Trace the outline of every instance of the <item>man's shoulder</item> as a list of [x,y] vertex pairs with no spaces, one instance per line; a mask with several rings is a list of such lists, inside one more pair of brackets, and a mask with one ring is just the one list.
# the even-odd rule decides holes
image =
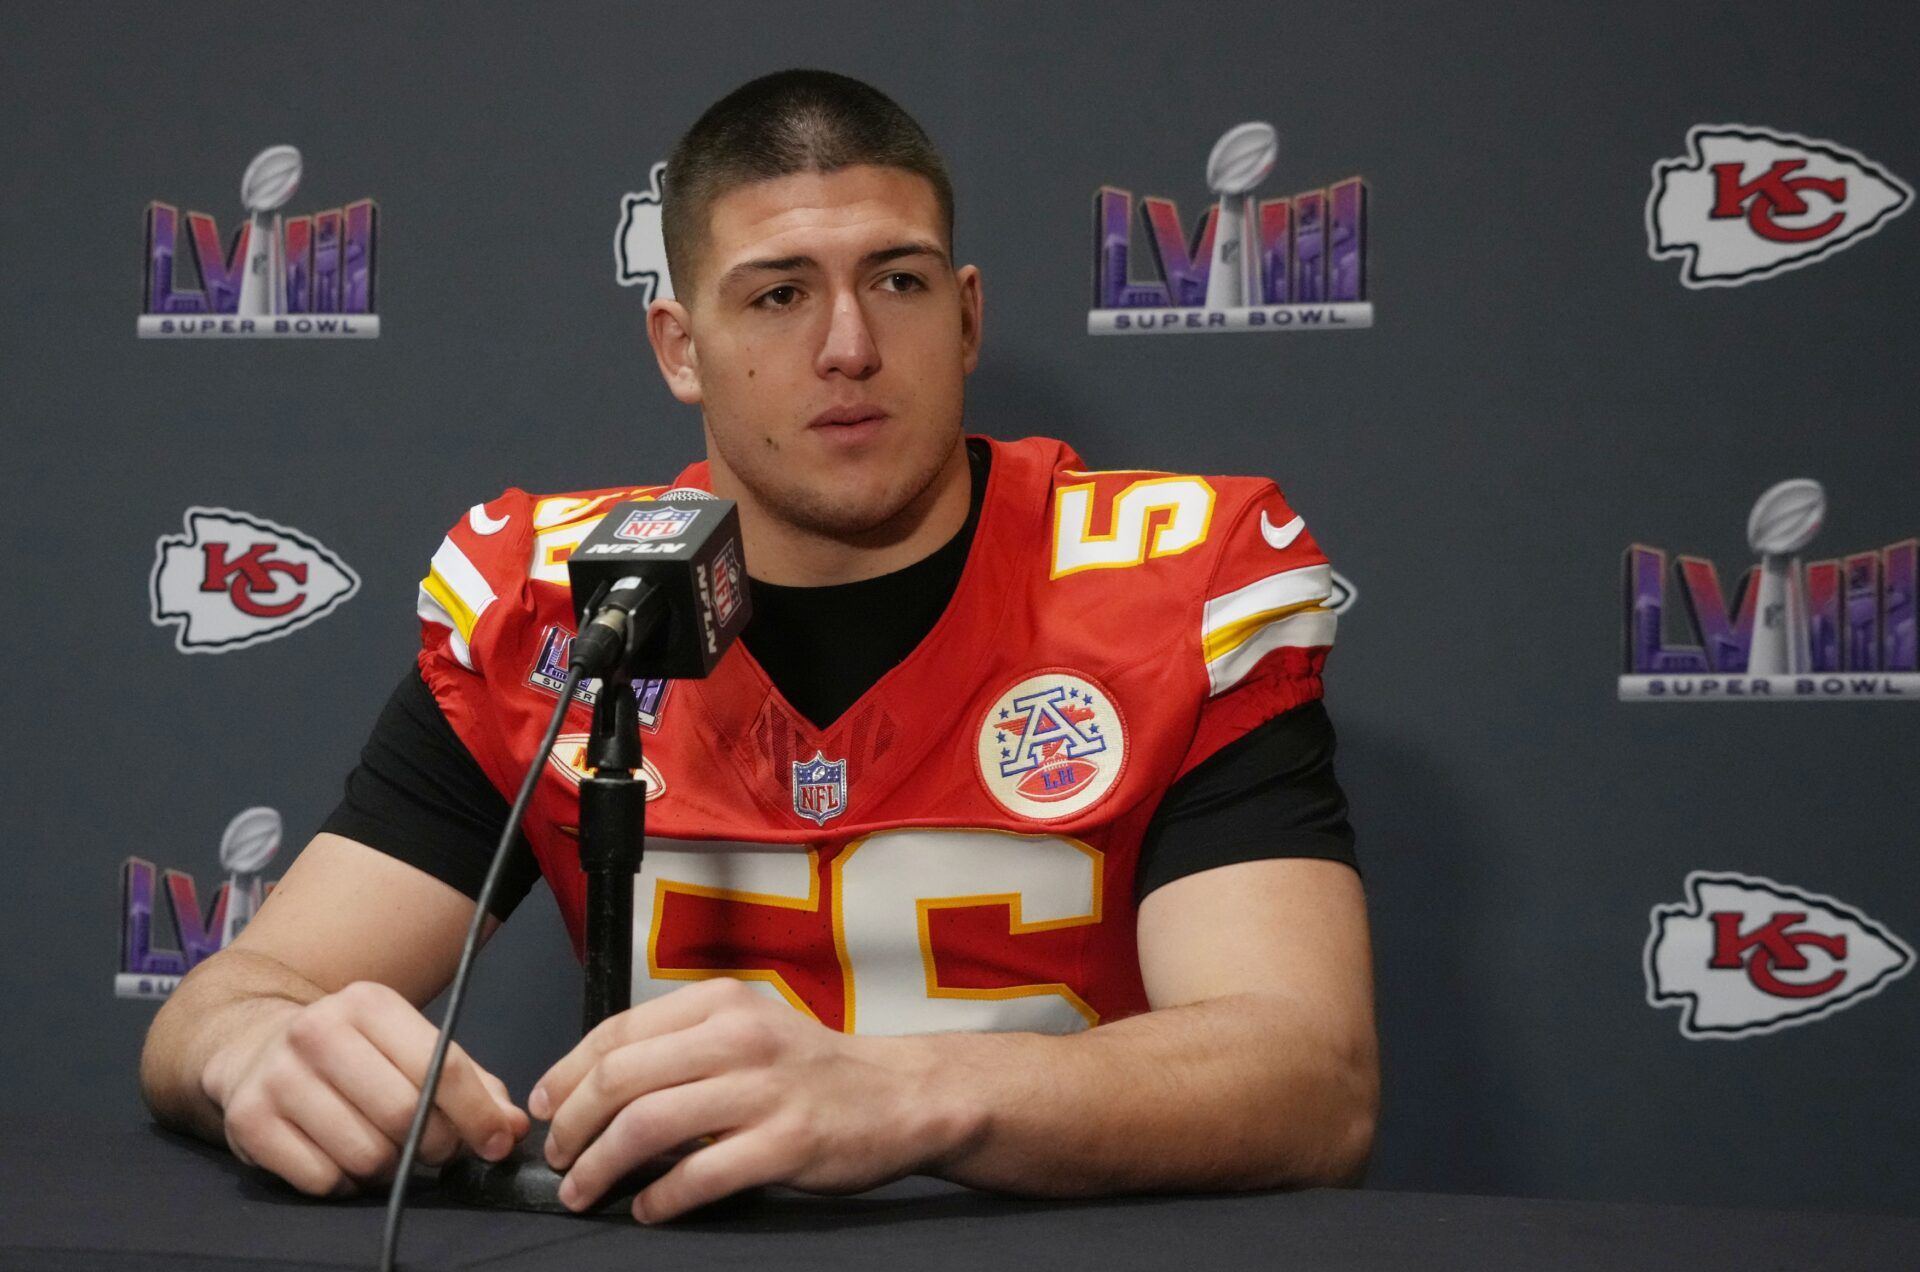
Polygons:
[[1322,561],[1302,519],[1271,477],[1146,468],[1093,468],[1065,443],[1044,437],[994,443],[996,464],[1005,464],[1018,491],[1001,530],[1016,533],[1037,514],[1050,540],[1049,579],[1079,576],[1116,582],[1172,575],[1203,580],[1242,556],[1256,570],[1275,563],[1276,553],[1299,558],[1298,565]]
[[[705,490],[699,474],[689,469],[673,484],[627,485],[537,494],[514,486],[469,508],[449,527],[434,551],[419,587],[417,609],[428,648],[444,645],[457,662],[473,671],[476,648],[507,613],[523,620],[538,617],[557,605],[564,616],[568,557],[611,507],[628,500],[656,498],[675,489]],[[504,598],[518,603],[501,607]]]

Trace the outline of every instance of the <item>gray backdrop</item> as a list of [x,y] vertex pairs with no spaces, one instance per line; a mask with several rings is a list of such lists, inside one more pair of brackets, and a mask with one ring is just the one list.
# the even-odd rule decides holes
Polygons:
[[[795,63],[845,70],[896,94],[942,145],[959,189],[959,255],[985,270],[988,338],[968,406],[976,430],[1066,437],[1095,465],[1274,475],[1360,592],[1329,669],[1375,926],[1387,1101],[1373,1182],[1380,1187],[1841,1208],[1920,1209],[1920,1101],[1912,1079],[1920,976],[1818,1023],[1732,1042],[1691,1042],[1644,999],[1648,915],[1696,868],[1757,873],[1850,902],[1910,941],[1920,937],[1911,779],[1920,714],[1911,704],[1671,705],[1619,703],[1622,550],[1635,540],[1715,558],[1727,582],[1751,561],[1742,529],[1753,497],[1784,476],[1819,477],[1833,505],[1820,555],[1871,549],[1916,534],[1915,216],[1820,264],[1740,288],[1691,292],[1645,248],[1649,172],[1697,123],[1746,122],[1843,142],[1910,180],[1920,169],[1911,68],[1920,15],[1912,6],[1702,5],[742,5],[12,7],[0,49],[7,196],[0,210],[11,301],[0,310],[7,468],[7,887],[0,891],[1,981],[16,1024],[0,1058],[7,1107],[138,1117],[134,1062],[153,1004],[114,999],[121,860],[136,854],[215,886],[220,829],[249,803],[283,810],[291,854],[325,815],[379,705],[416,649],[413,589],[446,524],[508,483],[542,491],[665,478],[698,453],[698,420],[666,394],[644,345],[640,296],[612,279],[617,204],[707,102],[749,76]],[[1104,183],[1178,199],[1189,225],[1205,204],[1204,156],[1226,125],[1270,119],[1283,141],[1271,197],[1361,173],[1371,188],[1370,331],[1123,339],[1088,336],[1091,194]],[[136,341],[148,200],[212,211],[230,233],[241,166],[280,141],[304,150],[308,177],[290,212],[379,200],[378,341]],[[224,656],[183,656],[147,613],[154,543],[193,503],[243,509],[315,535],[360,572],[361,594],[308,630]],[[550,901],[537,893],[487,954],[469,1015],[468,1044],[523,1091],[573,1036],[577,977]]]

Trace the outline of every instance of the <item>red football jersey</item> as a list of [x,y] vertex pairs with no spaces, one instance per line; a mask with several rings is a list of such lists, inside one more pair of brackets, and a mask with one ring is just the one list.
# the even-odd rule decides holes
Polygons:
[[[785,703],[745,646],[735,645],[708,679],[638,685],[649,788],[645,853],[636,893],[632,997],[639,1003],[698,979],[726,975],[755,984],[836,1029],[887,1034],[956,1030],[1071,1031],[1147,1009],[1135,944],[1134,874],[1141,837],[1168,785],[1201,760],[1271,717],[1322,694],[1321,668],[1334,632],[1329,564],[1271,481],[1140,472],[1086,472],[1067,445],[1037,438],[996,443],[975,536],[955,595],[923,641],[828,728],[817,728]],[[552,710],[574,625],[565,559],[611,505],[667,489],[653,485],[537,498],[516,489],[470,511],[445,538],[421,587],[422,673],[455,731],[496,786],[512,799]],[[529,808],[525,830],[579,951],[585,887],[577,856],[577,788],[591,708],[576,701]],[[704,462],[682,472],[674,487],[707,489]]]

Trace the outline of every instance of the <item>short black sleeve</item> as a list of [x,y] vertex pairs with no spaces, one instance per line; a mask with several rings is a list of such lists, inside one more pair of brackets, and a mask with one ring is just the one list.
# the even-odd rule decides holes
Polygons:
[[1335,733],[1323,703],[1316,699],[1276,716],[1202,761],[1170,787],[1143,836],[1135,878],[1136,902],[1168,882],[1215,867],[1271,858],[1308,857],[1342,861],[1359,870],[1346,798],[1334,775]]
[[[510,807],[460,741],[415,666],[400,682],[384,707],[364,747],[359,764],[348,776],[343,797],[320,830],[350,838],[411,864],[473,898],[477,898]],[[539,868],[525,834],[518,832],[490,911],[503,921],[541,878]]]

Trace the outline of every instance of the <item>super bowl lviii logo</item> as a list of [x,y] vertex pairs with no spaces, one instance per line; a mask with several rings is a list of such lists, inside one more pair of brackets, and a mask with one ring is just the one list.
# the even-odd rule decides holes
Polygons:
[[1206,183],[1214,199],[1189,236],[1174,200],[1148,195],[1138,203],[1143,238],[1156,276],[1137,279],[1130,225],[1135,204],[1130,191],[1105,185],[1094,198],[1094,300],[1087,327],[1092,334],[1350,329],[1372,326],[1373,308],[1367,297],[1366,262],[1368,195],[1362,178],[1353,177],[1285,198],[1254,200],[1252,193],[1273,171],[1280,149],[1273,126],[1255,121],[1230,128],[1215,144],[1206,164]]
[[1667,605],[1667,553],[1638,543],[1625,553],[1626,667],[1618,682],[1621,700],[1731,700],[1884,699],[1920,702],[1920,605],[1920,540],[1912,539],[1838,558],[1803,562],[1799,554],[1817,537],[1826,513],[1826,495],[1818,482],[1800,478],[1780,483],[1761,494],[1746,524],[1748,544],[1760,560],[1746,570],[1729,597],[1712,560],[1681,554],[1672,568],[1685,619]]
[[281,210],[297,192],[305,167],[299,151],[290,145],[263,150],[246,168],[239,183],[243,217],[223,244],[216,216],[155,201],[147,209],[145,303],[136,328],[140,337],[281,338],[373,338],[380,333],[374,306],[377,209],[373,200],[363,198],[332,209],[283,217]]
[[1644,959],[1647,1000],[1654,1007],[1679,1006],[1681,1034],[1692,1039],[1739,1038],[1815,1021],[1873,996],[1912,969],[1916,954],[1903,940],[1864,913],[1833,898],[1789,887],[1760,876],[1696,871],[1687,876],[1682,903],[1653,906]]
[[139,857],[127,857],[122,868],[121,960],[114,982],[118,998],[167,998],[184,975],[203,960],[232,942],[271,890],[263,875],[280,848],[283,832],[281,815],[273,808],[255,807],[244,810],[229,822],[219,844],[219,865],[227,874],[203,909],[193,874],[174,869],[162,869]]
[[1655,163],[1646,216],[1650,256],[1682,258],[1681,282],[1690,288],[1737,286],[1808,265],[1872,236],[1913,202],[1913,190],[1905,182],[1857,152],[1834,143],[1745,125],[1699,125],[1689,131],[1687,155]]

